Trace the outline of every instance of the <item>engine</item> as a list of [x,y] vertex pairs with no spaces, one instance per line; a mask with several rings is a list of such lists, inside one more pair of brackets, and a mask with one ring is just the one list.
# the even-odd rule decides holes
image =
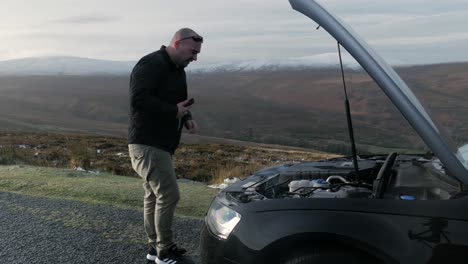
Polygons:
[[358,170],[356,171],[350,158],[343,158],[321,161],[292,164],[287,165],[276,171],[268,169],[257,172],[253,177],[258,177],[263,180],[245,185],[244,192],[236,195],[243,202],[268,199],[305,198],[368,198],[372,199],[435,200],[450,199],[460,192],[458,182],[447,175],[440,161],[436,157],[426,158],[422,155],[399,155],[393,153],[387,156],[370,156],[360,159],[358,163]]

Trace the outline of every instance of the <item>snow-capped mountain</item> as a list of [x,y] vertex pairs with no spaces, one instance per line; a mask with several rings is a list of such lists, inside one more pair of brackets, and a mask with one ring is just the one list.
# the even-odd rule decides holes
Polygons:
[[0,75],[80,75],[103,74],[110,74],[115,75],[124,74],[128,74],[131,70],[135,63],[136,62],[120,61],[113,61],[84,58],[74,57],[29,57],[31,58],[26,58],[3,61],[0,61]]
[[[326,53],[322,54],[304,57],[284,59],[276,59],[254,60],[244,61],[232,63],[222,63],[206,65],[195,63],[191,64],[187,71],[206,73],[204,72],[214,72],[257,71],[269,71],[292,70],[298,70],[308,68],[332,68],[339,67],[339,56],[335,53]],[[344,66],[350,68],[357,68],[359,65],[349,54],[345,53],[342,56]]]
[[[113,61],[74,57],[31,57],[4,61],[0,61],[0,76],[11,75],[92,75],[96,74],[113,75],[128,75],[136,62],[134,61]],[[189,72],[198,73],[221,72],[264,71],[277,71],[287,69],[322,68],[339,67],[339,60],[336,53],[328,53],[311,56],[287,59],[253,60],[229,63],[205,64],[198,62],[191,63],[187,70]],[[359,64],[346,53],[343,56],[343,62],[346,67],[355,68]]]

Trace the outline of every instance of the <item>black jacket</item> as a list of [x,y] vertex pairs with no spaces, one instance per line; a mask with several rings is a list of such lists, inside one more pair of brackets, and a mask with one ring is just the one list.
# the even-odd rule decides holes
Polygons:
[[139,60],[133,69],[130,78],[130,112],[128,140],[129,144],[142,144],[156,147],[169,152],[173,154],[179,143],[181,134],[181,123],[188,119],[192,119],[190,113],[180,120],[176,117],[178,111],[177,104],[178,103],[187,99],[187,92],[186,75],[183,68],[178,68],[171,60],[163,45],[161,49],[145,56]]

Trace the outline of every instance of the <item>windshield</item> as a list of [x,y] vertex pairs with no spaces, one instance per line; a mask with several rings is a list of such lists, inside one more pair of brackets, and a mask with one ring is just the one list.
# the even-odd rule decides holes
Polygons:
[[468,172],[466,168],[467,161],[451,138],[422,105],[413,92],[400,77],[390,65],[389,65],[364,42],[351,28],[331,14],[321,6],[312,0],[290,0],[292,7],[310,18],[316,22],[339,42],[344,47],[375,81],[379,87],[385,93],[427,145],[443,163],[451,174],[460,180],[468,184]]
[[459,155],[461,160],[463,160],[463,166],[464,164],[465,168],[468,168],[468,144],[462,145],[464,146],[459,147],[458,151],[458,155]]

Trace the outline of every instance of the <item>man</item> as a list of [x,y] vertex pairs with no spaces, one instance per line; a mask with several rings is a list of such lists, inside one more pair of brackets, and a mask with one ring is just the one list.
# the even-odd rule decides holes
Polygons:
[[149,251],[147,255],[147,260],[157,264],[176,263],[192,263],[182,255],[187,251],[179,247],[173,242],[172,222],[176,205],[179,199],[179,191],[172,162],[172,157],[179,143],[183,127],[195,134],[198,130],[197,124],[192,118],[187,91],[186,77],[184,69],[190,62],[197,60],[197,56],[200,52],[203,38],[190,28],[184,28],[177,31],[167,47],[163,46],[159,50],[149,54],[140,59],[133,69],[130,78],[130,117],[128,141],[132,167],[144,181],[143,187],[145,191],[144,202],[144,224],[149,243]]

